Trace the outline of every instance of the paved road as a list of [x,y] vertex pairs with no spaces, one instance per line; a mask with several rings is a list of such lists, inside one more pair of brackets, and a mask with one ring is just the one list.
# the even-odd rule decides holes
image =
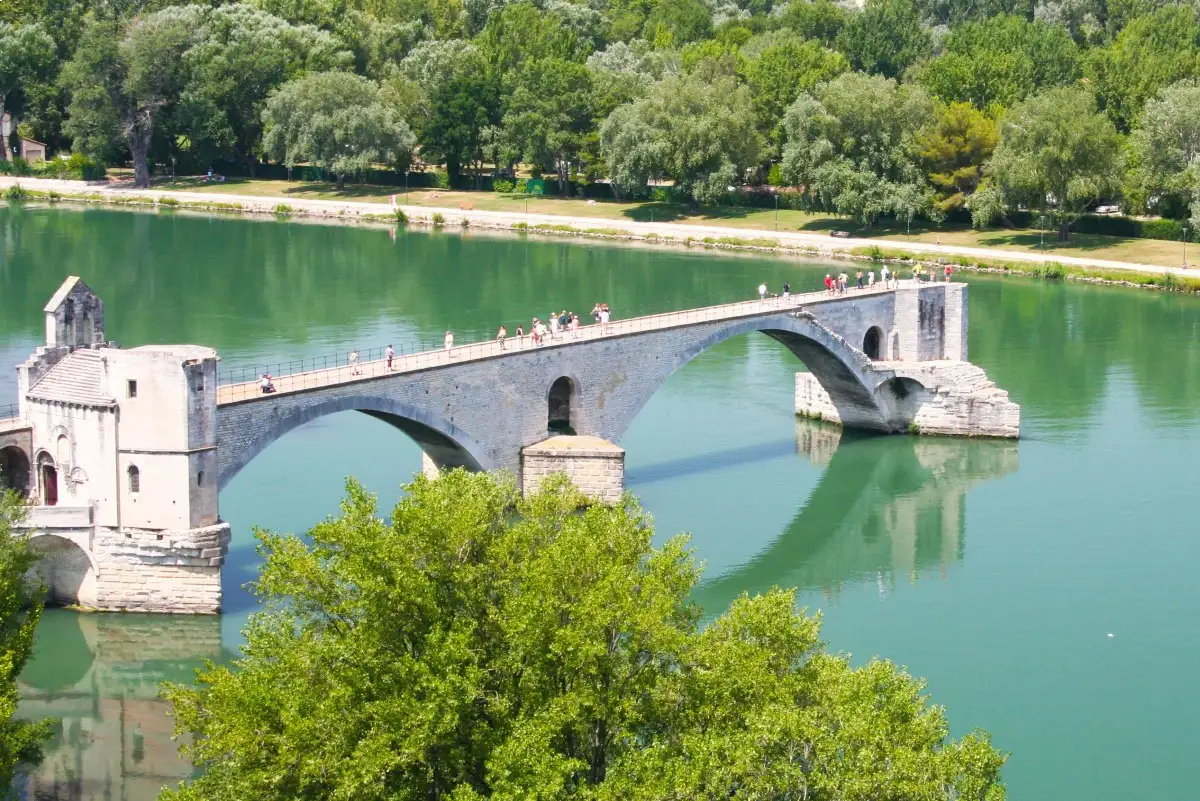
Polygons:
[[[1166,272],[1200,278],[1200,268],[1186,268],[1058,255],[1048,258],[1044,253],[865,238],[836,239],[827,235],[799,232],[776,232],[763,230],[677,223],[649,223],[600,218],[484,211],[400,205],[409,219],[428,220],[435,214],[441,214],[447,226],[459,226],[464,218],[473,226],[510,229],[519,222],[531,227],[565,225],[581,229],[622,230],[636,236],[654,234],[682,239],[766,237],[778,241],[785,247],[816,248],[825,253],[843,252],[860,247],[878,246],[929,255],[968,256],[984,259],[1039,263],[1049,260],[1072,266],[1134,271],[1161,275]],[[0,176],[0,190],[15,183],[44,191],[54,190],[66,194],[105,194],[117,199],[124,195],[157,198],[169,196],[187,202],[240,204],[245,211],[270,213],[283,201],[296,212],[341,218],[392,213],[392,207],[382,203],[298,199],[215,193],[132,189],[110,185],[92,185],[82,182]]]

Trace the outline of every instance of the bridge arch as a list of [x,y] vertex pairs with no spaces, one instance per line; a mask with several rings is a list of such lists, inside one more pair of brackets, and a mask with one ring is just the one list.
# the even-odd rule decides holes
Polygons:
[[47,602],[53,604],[95,606],[97,594],[96,584],[99,571],[93,555],[72,538],[49,532],[36,532],[31,534],[29,541],[31,549],[42,554],[35,569],[43,576],[48,591]]
[[619,440],[642,408],[672,374],[705,351],[731,338],[753,332],[760,332],[778,341],[802,361],[830,396],[844,425],[886,431],[893,430],[892,413],[886,394],[878,391],[883,377],[877,374],[869,358],[816,320],[807,311],[733,320],[713,330],[671,359],[664,359],[640,389],[638,396],[619,419],[610,422],[603,435],[608,439]]
[[[422,409],[384,397],[367,395],[328,398],[296,408],[281,416],[247,442],[233,447],[222,445],[218,488],[223,490],[236,474],[270,445],[292,430],[321,417],[344,411],[358,411],[381,420],[406,433],[440,467],[464,467],[475,471],[488,470],[494,467],[481,444],[453,423]],[[237,414],[237,405],[220,408],[219,415]]]

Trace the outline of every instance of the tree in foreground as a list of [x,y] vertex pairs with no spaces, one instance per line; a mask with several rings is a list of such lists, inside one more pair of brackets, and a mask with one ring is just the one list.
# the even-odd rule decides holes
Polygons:
[[15,718],[18,699],[16,680],[30,656],[42,607],[43,589],[30,584],[25,577],[37,562],[37,556],[29,546],[25,536],[13,532],[13,524],[19,520],[21,505],[18,496],[11,492],[0,492],[0,797],[5,797],[19,765],[35,764],[41,760],[41,746],[49,734],[49,722],[31,722]]
[[1059,241],[1067,241],[1070,225],[1091,205],[1101,200],[1114,197],[1120,192],[1123,175],[1123,157],[1120,137],[1110,120],[1097,109],[1093,95],[1082,89],[1060,88],[1033,97],[1018,105],[1004,119],[1001,126],[1001,139],[985,172],[993,180],[990,187],[975,193],[971,204],[973,224],[984,226],[1006,211],[1022,207],[1041,211],[1056,222]]
[[654,548],[651,523],[633,500],[579,510],[581,496],[564,480],[522,501],[508,479],[457,471],[412,483],[387,522],[379,517],[374,499],[352,481],[340,516],[315,527],[307,540],[259,532],[264,569],[253,589],[266,608],[251,619],[242,656],[229,666],[211,665],[199,673],[197,687],[170,686],[179,735],[194,736],[187,753],[204,773],[163,796],[170,801],[334,799],[687,799],[964,799],[998,801],[1005,797],[999,774],[1004,758],[981,732],[950,741],[943,710],[930,704],[919,681],[885,660],[853,667],[845,656],[826,653],[819,639],[819,619],[796,612],[789,590],[742,598],[705,627],[689,597],[700,574],[683,536]]
[[396,104],[389,101],[390,96],[368,79],[345,72],[314,73],[289,82],[270,96],[263,114],[265,124],[264,147],[272,158],[291,167],[302,162],[313,162],[335,176],[337,188],[342,190],[346,175],[360,172],[377,163],[407,167],[415,138]]

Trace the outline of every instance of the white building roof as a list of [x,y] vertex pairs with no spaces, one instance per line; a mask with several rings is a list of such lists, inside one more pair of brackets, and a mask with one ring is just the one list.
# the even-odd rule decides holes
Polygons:
[[108,407],[116,404],[116,400],[108,395],[105,385],[101,352],[96,350],[80,349],[69,354],[48,371],[27,393],[28,399],[95,407]]

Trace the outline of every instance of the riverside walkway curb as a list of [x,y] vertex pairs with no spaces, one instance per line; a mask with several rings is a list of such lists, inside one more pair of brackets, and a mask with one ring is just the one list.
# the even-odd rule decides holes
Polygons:
[[463,226],[508,230],[528,228],[583,234],[625,235],[636,238],[670,239],[676,242],[729,239],[751,242],[756,239],[778,242],[778,248],[808,251],[816,255],[847,255],[855,249],[874,247],[904,251],[932,259],[954,256],[1036,264],[1052,262],[1071,267],[1119,270],[1160,275],[1168,273],[1200,280],[1200,269],[1058,255],[1052,257],[1036,252],[981,248],[867,238],[836,238],[817,234],[677,223],[650,223],[625,220],[529,213],[500,212],[371,202],[267,197],[263,196],[129,188],[79,181],[0,176],[0,190],[16,184],[35,191],[60,193],[64,199],[115,203],[157,202],[170,197],[181,205],[258,214],[276,214],[279,206],[286,206],[291,214],[330,218],[376,220],[393,217],[396,210],[402,210],[409,222],[426,225]]

